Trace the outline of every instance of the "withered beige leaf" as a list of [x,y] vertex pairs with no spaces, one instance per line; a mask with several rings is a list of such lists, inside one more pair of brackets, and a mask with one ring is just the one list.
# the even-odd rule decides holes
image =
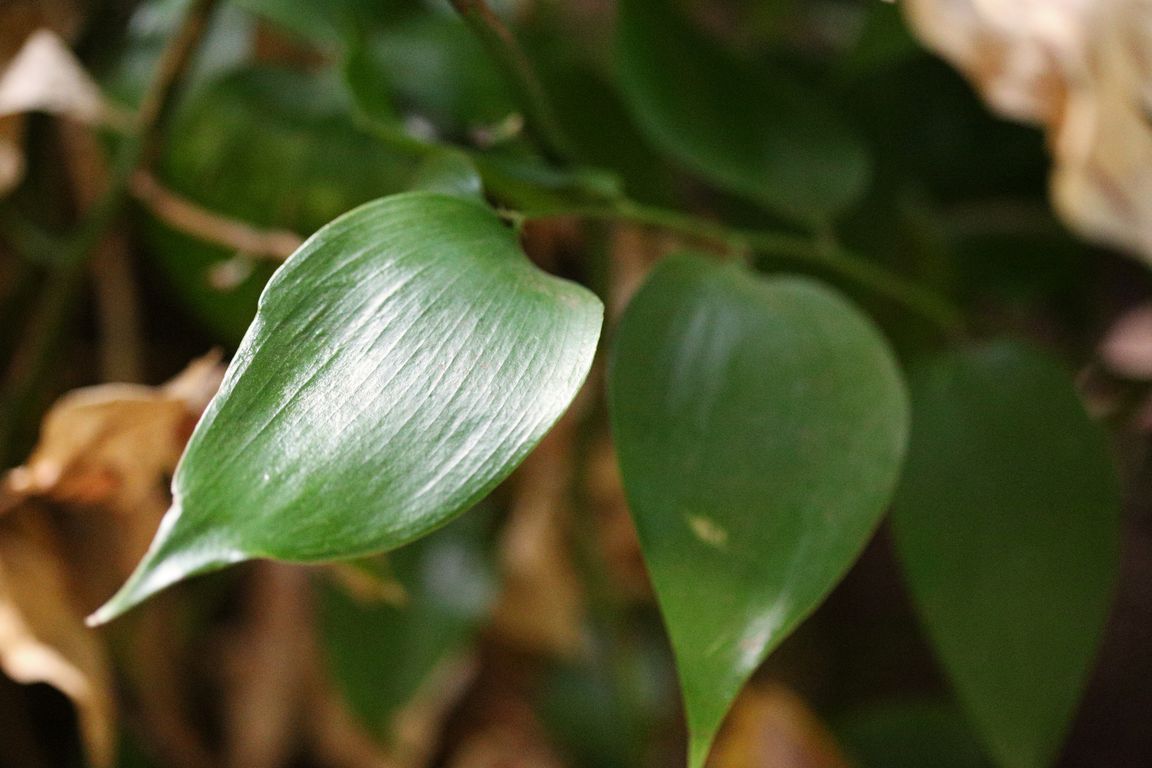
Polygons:
[[127,129],[132,118],[106,100],[94,79],[88,74],[64,41],[56,32],[44,27],[31,33],[21,49],[7,62],[0,62],[0,195],[10,190],[22,177],[24,162],[21,154],[22,124],[21,115],[30,112],[43,112],[71,119],[89,125],[106,125]]
[[0,478],[0,669],[20,683],[44,682],[70,697],[76,707],[83,743],[92,765],[101,768],[114,762],[115,702],[112,675],[101,636],[84,625],[84,616],[111,594],[145,550],[168,503],[166,485],[195,422],[219,383],[223,369],[216,354],[194,361],[181,375],[161,388],[109,385],[74,391],[60,399],[45,417],[39,443],[27,462]]
[[83,742],[91,765],[102,768],[113,764],[115,731],[115,707],[111,668],[100,638],[83,624],[84,610],[75,602],[69,575],[45,511],[31,504],[0,518],[0,667],[11,679],[24,684],[45,683],[63,692],[75,705]]
[[160,388],[123,384],[107,384],[76,390],[59,399],[43,419],[39,443],[23,466],[11,470],[5,481],[7,493],[25,497],[38,496],[65,503],[100,504],[131,513],[159,503],[166,507],[166,486],[197,419],[221,381],[223,370],[216,353],[192,362],[184,372]]
[[85,123],[98,124],[105,119],[107,109],[99,87],[79,62],[66,44],[56,33],[42,28],[31,34],[20,51],[8,64],[0,76],[0,115],[10,115],[38,111],[69,117]]
[[1147,84],[1152,78],[1152,5],[1144,0],[903,0],[907,16],[921,39],[967,75],[994,109],[1014,119],[1035,123],[1045,127],[1053,157],[1052,195],[1061,215],[1085,237],[1132,251],[1152,261],[1152,127],[1147,118],[1150,102]]

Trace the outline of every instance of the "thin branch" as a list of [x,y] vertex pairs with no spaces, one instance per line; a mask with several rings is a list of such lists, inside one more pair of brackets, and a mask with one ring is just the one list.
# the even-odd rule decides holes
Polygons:
[[179,94],[182,79],[198,49],[218,0],[192,0],[175,35],[164,52],[138,110],[136,121],[137,150],[138,156],[133,165],[150,165],[158,145],[161,132],[157,129],[166,122]]
[[304,240],[299,234],[283,229],[260,229],[246,223],[206,209],[165,187],[149,172],[140,170],[133,174],[131,181],[131,194],[158,218],[174,228],[207,242],[225,247],[243,254],[249,258],[282,261],[296,251]]
[[[140,318],[140,300],[133,275],[128,241],[123,232],[112,231],[96,246],[89,259],[89,271],[94,290],[96,316],[99,328],[101,378],[105,381],[138,382],[143,381],[143,334]],[[65,122],[59,126],[67,171],[79,211],[87,212],[97,205],[104,192],[109,174],[106,157],[98,137],[81,125]]]
[[100,331],[100,360],[101,378],[108,382],[140,382],[144,380],[144,335],[142,329],[140,302],[127,238],[119,231],[105,239],[92,255],[90,261],[90,272],[95,294],[95,308]]
[[533,66],[509,29],[492,10],[485,0],[451,0],[452,6],[470,27],[501,69],[509,82],[517,93],[529,127],[541,142],[550,160],[562,162],[573,157],[572,145],[558,118],[555,110]]
[[729,227],[721,223],[686,213],[640,205],[627,199],[612,206],[571,209],[528,218],[571,216],[593,220],[630,222],[670,231],[694,240],[717,245],[728,255],[746,260],[752,253],[820,267],[901,305],[925,319],[949,335],[959,335],[963,324],[961,312],[945,297],[878,264],[837,246],[816,241],[804,236]]

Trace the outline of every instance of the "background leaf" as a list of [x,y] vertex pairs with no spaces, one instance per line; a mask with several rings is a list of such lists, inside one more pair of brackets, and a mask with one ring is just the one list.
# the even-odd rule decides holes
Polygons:
[[497,590],[485,539],[492,516],[475,509],[472,514],[455,521],[434,534],[385,556],[388,574],[402,586],[406,597],[399,604],[357,598],[347,590],[328,584],[321,594],[321,625],[325,654],[336,683],[360,718],[376,733],[389,742],[396,738],[394,717],[410,703],[437,668],[465,650],[486,614]]
[[[353,126],[336,79],[267,67],[247,67],[230,72],[206,85],[177,113],[158,173],[171,189],[205,208],[258,226],[283,227],[306,235],[359,204],[405,189],[416,165]],[[223,289],[211,285],[210,272],[236,254],[150,219],[144,232],[154,261],[191,311],[221,339],[234,346],[253,319],[259,295],[275,266],[259,262],[239,284]]]
[[861,768],[980,768],[991,767],[963,714],[951,703],[926,700],[880,703],[854,713],[841,723],[836,734],[845,749]]
[[811,224],[820,224],[853,202],[862,192],[869,177],[869,161],[863,146],[828,107],[820,103],[818,91],[802,86],[780,71],[743,62],[696,32],[665,3],[658,0],[621,0],[619,12],[617,48],[617,73],[623,93],[640,127],[659,146],[707,180],[756,201],[777,212]]
[[1007,768],[1037,768],[1048,765],[1056,754],[1088,673],[1106,613],[1117,564],[1119,490],[1104,432],[1088,418],[1064,369],[1046,355],[1016,343],[1004,342],[944,355],[923,366],[913,378],[914,427],[907,469],[893,509],[893,526],[910,587],[929,634],[973,722],[997,762]]
[[643,550],[676,655],[691,734],[691,766],[702,766],[712,736],[743,683],[764,657],[815,608],[860,552],[878,521],[897,479],[907,428],[907,405],[899,372],[883,338],[867,320],[830,289],[802,278],[761,279],[732,266],[718,266],[694,256],[665,260],[630,305],[620,323],[610,370],[610,406],[622,473]]
[[410,192],[365,205],[321,229],[278,271],[261,298],[260,310],[221,387],[192,438],[173,483],[174,501],[149,554],[126,586],[99,614],[105,621],[179,579],[253,557],[316,562],[389,550],[422,536],[477,502],[519,463],[567,407],[588,372],[598,337],[603,306],[588,290],[540,272],[520,252],[515,233],[485,206],[455,197]]

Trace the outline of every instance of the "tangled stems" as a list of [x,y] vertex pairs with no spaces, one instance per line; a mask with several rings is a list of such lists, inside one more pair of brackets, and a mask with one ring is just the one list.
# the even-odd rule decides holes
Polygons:
[[57,265],[48,278],[28,326],[24,341],[11,362],[0,389],[0,462],[8,463],[14,437],[31,409],[29,405],[48,371],[68,320],[76,306],[76,298],[83,283],[84,268],[88,258],[104,239],[123,211],[129,194],[132,174],[152,160],[184,75],[197,49],[217,0],[194,0],[188,8],[178,31],[164,52],[137,114],[135,128],[122,147],[114,167],[111,180],[101,197],[86,214],[75,233],[61,244]]

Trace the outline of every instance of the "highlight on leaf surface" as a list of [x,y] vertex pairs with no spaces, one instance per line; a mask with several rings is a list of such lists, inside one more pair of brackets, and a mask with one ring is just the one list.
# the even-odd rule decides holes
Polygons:
[[541,272],[521,253],[515,233],[487,206],[455,197],[417,191],[381,199],[346,214],[320,230],[273,277],[261,298],[259,310],[218,394],[195,431],[173,481],[174,502],[148,555],[124,588],[92,620],[105,622],[179,579],[252,557],[312,562],[354,557],[394,548],[425,535],[476,503],[517,466],[568,406],[589,370],[599,334],[603,305],[586,289]]
[[914,420],[907,466],[893,506],[892,525],[910,589],[936,652],[950,676],[959,699],[992,757],[1004,768],[1044,768],[1056,756],[1087,679],[1107,613],[1118,563],[1121,501],[1117,475],[1104,430],[1089,418],[1066,371],[1044,353],[1014,342],[1002,342],[946,353],[923,364],[910,376]]
[[737,267],[716,265],[696,256],[679,256],[664,261],[632,301],[620,323],[611,358],[609,377],[610,412],[623,478],[645,558],[673,646],[687,712],[692,768],[703,766],[714,735],[736,695],[760,662],[818,605],[859,554],[880,519],[897,480],[906,442],[908,408],[901,376],[889,347],[873,324],[834,291],[810,279],[795,277],[760,278]]

